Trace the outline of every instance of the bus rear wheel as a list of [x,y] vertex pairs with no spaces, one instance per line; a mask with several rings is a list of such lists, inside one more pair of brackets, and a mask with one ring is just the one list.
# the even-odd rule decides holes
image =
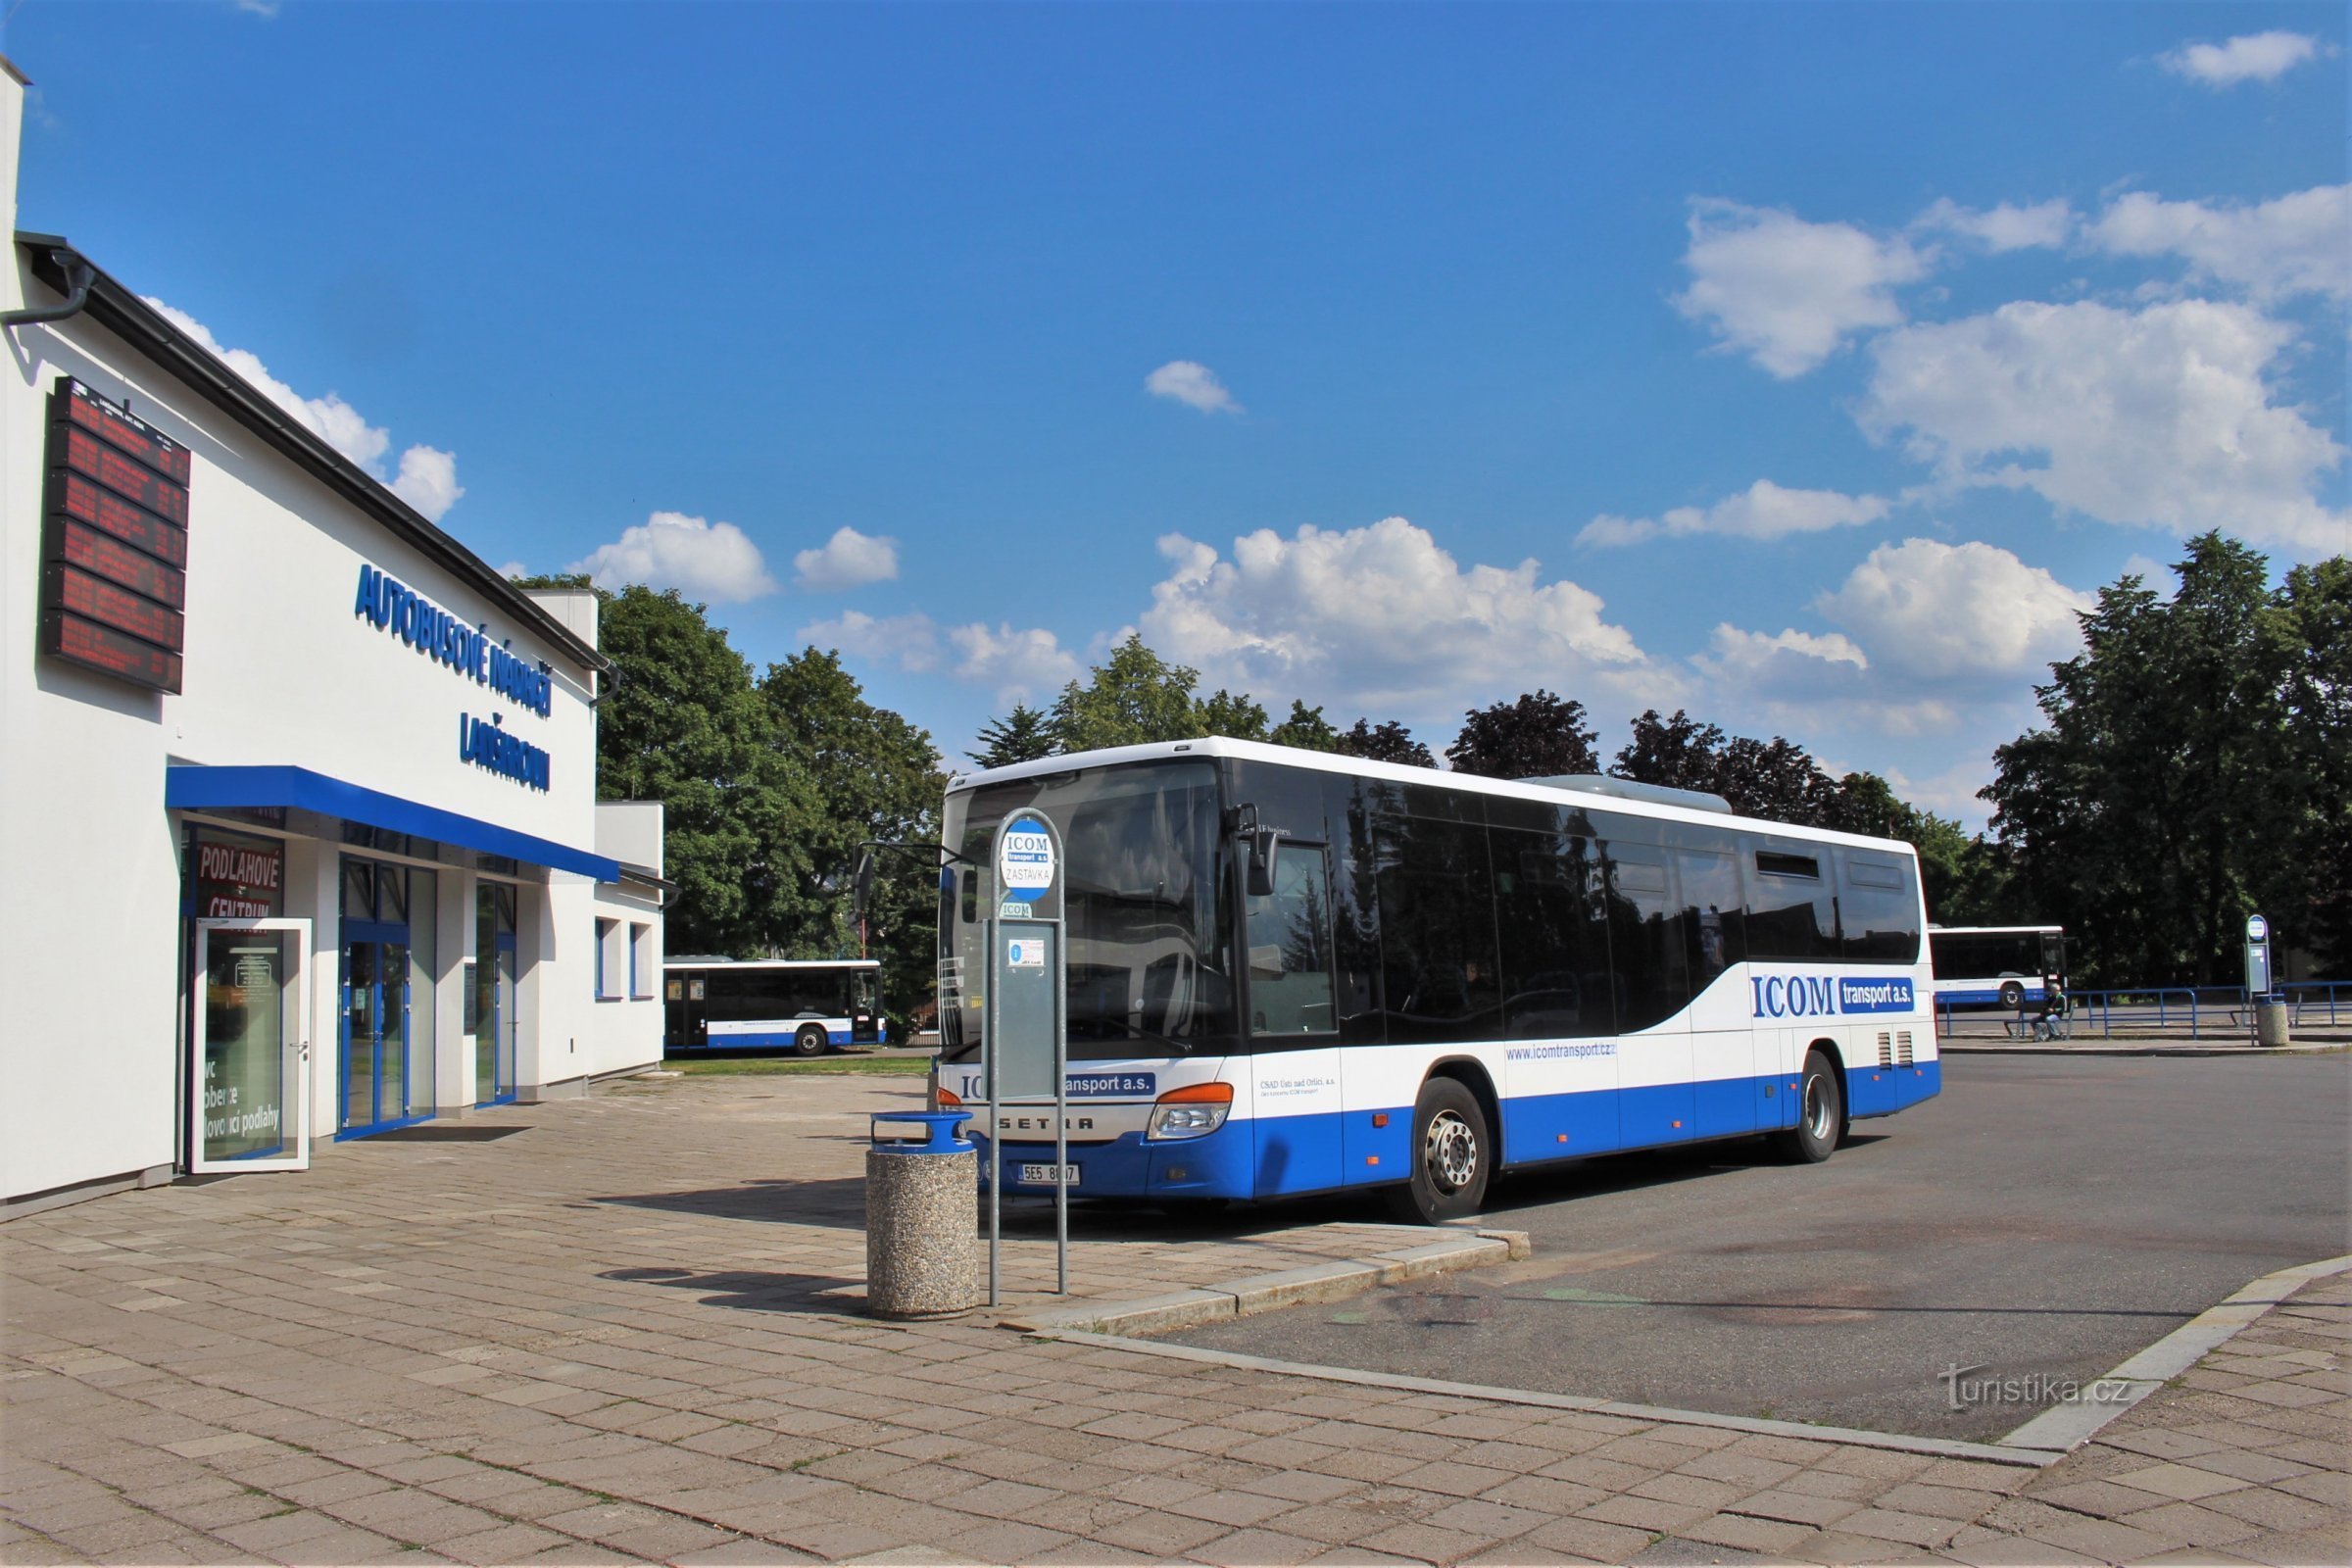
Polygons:
[[1436,1224],[1476,1214],[1480,1210],[1493,1170],[1493,1146],[1485,1114],[1476,1097],[1459,1080],[1434,1077],[1424,1084],[1416,1101],[1412,1130],[1412,1171],[1408,1182],[1391,1193],[1391,1207],[1406,1223]]
[[806,1057],[821,1054],[829,1046],[829,1037],[823,1029],[815,1025],[806,1025],[797,1032],[794,1043],[795,1054]]
[[1796,1128],[1774,1135],[1776,1148],[1787,1159],[1796,1163],[1816,1163],[1828,1159],[1841,1139],[1845,1128],[1845,1108],[1841,1082],[1835,1065],[1826,1054],[1818,1050],[1808,1052],[1800,1084],[1799,1119]]

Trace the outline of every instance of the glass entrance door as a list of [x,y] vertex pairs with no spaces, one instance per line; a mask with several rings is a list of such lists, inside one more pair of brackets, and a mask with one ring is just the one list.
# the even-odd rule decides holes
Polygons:
[[413,1004],[407,927],[346,919],[343,923],[340,1056],[342,1069],[340,1136],[384,1130],[421,1119],[410,1073]]
[[299,919],[203,919],[196,922],[195,993],[190,1005],[192,1053],[188,1167],[194,1172],[307,1168],[311,1073],[308,993],[310,921]]
[[484,881],[476,887],[476,959],[472,967],[476,1102],[483,1104],[512,1101],[515,1095],[515,891],[512,886]]

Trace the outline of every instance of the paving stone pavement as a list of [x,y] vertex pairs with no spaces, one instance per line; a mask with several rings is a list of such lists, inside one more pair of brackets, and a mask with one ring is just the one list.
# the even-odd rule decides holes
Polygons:
[[[862,1274],[860,1156],[868,1109],[905,1106],[909,1088],[857,1079],[697,1079],[609,1086],[584,1101],[494,1111],[466,1126],[526,1129],[493,1142],[345,1144],[299,1176],[251,1176],[125,1194],[0,1226],[0,1562],[795,1563],[1902,1562],[2352,1562],[2352,1410],[2343,1356],[2352,1311],[2344,1276],[2317,1281],[2068,1458],[2045,1470],[1201,1365],[1132,1350],[1031,1340],[982,1321],[890,1326],[854,1315],[839,1293]],[[1222,1226],[1086,1215],[1072,1284],[1108,1299],[1152,1295],[1394,1245],[1381,1227],[1302,1223],[1276,1210]],[[1052,1244],[1023,1235],[1007,1272],[1028,1302],[1051,1280]]]

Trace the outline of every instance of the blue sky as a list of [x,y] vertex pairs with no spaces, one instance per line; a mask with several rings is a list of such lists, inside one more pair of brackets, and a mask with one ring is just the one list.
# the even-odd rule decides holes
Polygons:
[[1021,697],[1041,704],[1125,631],[1262,701],[1404,721],[1442,750],[1467,710],[1543,686],[1586,701],[1613,752],[1632,712],[1681,706],[1737,733],[1781,734],[1975,824],[1991,748],[2028,724],[2033,681],[2076,647],[2073,612],[2126,569],[2161,572],[2186,535],[2220,524],[2287,563],[2352,550],[2344,462],[2348,272],[2344,10],[2331,5],[1065,7],[193,4],[132,8],[23,0],[7,21],[6,50],[32,80],[20,213],[174,311],[491,563],[681,586],[759,662],[820,642],[954,757]]

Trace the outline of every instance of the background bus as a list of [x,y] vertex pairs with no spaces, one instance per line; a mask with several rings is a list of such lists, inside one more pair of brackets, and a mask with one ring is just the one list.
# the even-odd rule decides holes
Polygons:
[[[1772,1134],[1799,1159],[1826,1158],[1853,1117],[1888,1114],[1940,1088],[1916,857],[1908,844],[1735,817],[1720,800],[1604,780],[1502,781],[1237,741],[1205,739],[1047,759],[958,779],[944,804],[945,843],[959,856],[942,875],[939,1102],[981,1099],[983,923],[998,906],[990,851],[995,828],[1016,810],[1048,815],[1063,837],[1070,1062],[1068,1148],[1080,1197],[1239,1200],[1385,1185],[1408,1218],[1475,1213],[1496,1169],[1704,1139]],[[1006,1105],[989,1167],[1008,1191],[1052,1191],[1052,1115],[1029,1102]]]
[[807,1057],[843,1045],[881,1043],[886,1027],[878,1002],[879,960],[735,960],[711,957],[682,957],[664,963],[665,1054],[710,1050],[788,1049]]
[[1928,933],[1937,1004],[1952,1008],[2000,1007],[2015,1009],[2043,1001],[2045,976],[2066,976],[2064,928],[2053,925],[1984,927],[1931,927]]

